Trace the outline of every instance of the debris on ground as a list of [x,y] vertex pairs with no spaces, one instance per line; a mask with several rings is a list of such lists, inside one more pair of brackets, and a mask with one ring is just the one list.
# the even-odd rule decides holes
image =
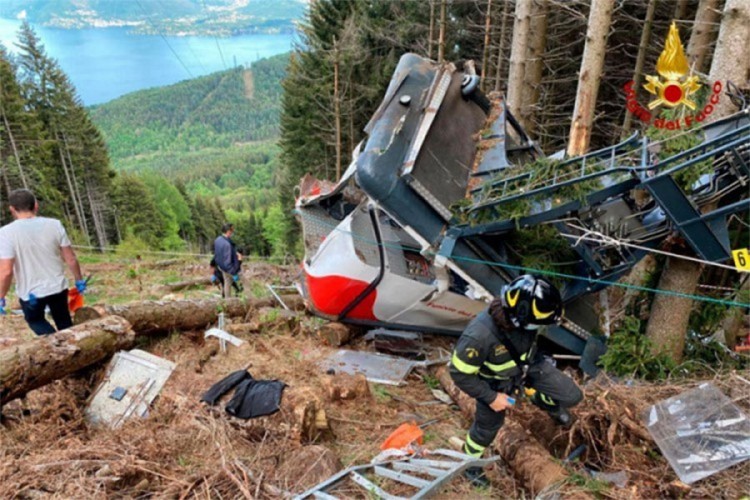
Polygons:
[[750,459],[750,420],[745,413],[715,386],[710,383],[704,383],[693,389],[661,401],[650,407],[645,418],[647,427],[663,454],[683,483],[690,484],[744,461]]
[[91,423],[106,425],[113,429],[119,428],[129,418],[147,416],[151,404],[159,394],[175,368],[175,363],[138,349],[134,349],[128,352],[119,352],[114,355],[108,367],[103,380],[94,393],[85,413]]
[[[33,363],[23,370],[50,371],[49,378],[15,379],[2,387],[3,418],[0,422],[0,498],[64,497],[69,498],[123,497],[186,498],[275,498],[298,495],[347,468],[367,464],[381,453],[380,446],[402,423],[438,421],[423,429],[423,449],[461,448],[470,420],[441,390],[436,373],[422,366],[412,366],[401,385],[385,385],[334,368],[334,375],[321,368],[321,363],[339,349],[322,343],[317,332],[323,321],[298,312],[292,327],[270,295],[260,295],[245,301],[228,301],[225,310],[240,312],[225,329],[244,342],[221,355],[217,339],[203,337],[208,325],[216,324],[219,298],[203,290],[186,290],[182,305],[201,304],[199,316],[172,314],[174,302],[158,305],[155,297],[133,292],[126,301],[119,296],[88,296],[89,307],[106,315],[51,338],[36,339],[19,316],[8,315],[0,324],[0,380],[16,362],[43,359],[18,357],[32,345],[51,350],[42,358],[59,360],[54,364]],[[657,383],[616,381],[600,376],[583,386],[587,397],[573,411],[577,419],[568,433],[557,428],[547,416],[521,398],[508,413],[506,430],[526,439],[531,436],[553,464],[565,473],[564,481],[545,492],[619,499],[642,498],[740,498],[749,492],[741,478],[750,476],[750,462],[744,462],[688,485],[680,480],[640,419],[652,405],[701,385],[700,381],[672,381]],[[106,355],[96,362],[74,355],[82,331],[91,330],[93,325],[126,325],[110,313],[115,309],[131,313],[134,323],[150,333],[123,337],[128,345],[175,363],[175,368],[145,417],[126,420],[116,431],[87,423],[85,407],[106,374]],[[276,413],[243,421],[226,413],[223,406],[211,407],[199,402],[207,388],[243,366],[258,380],[282,380],[287,384]],[[506,448],[510,461],[498,461],[485,468],[492,487],[480,493],[458,475],[436,490],[437,498],[526,498],[542,491],[530,485],[514,464],[524,461],[524,448]],[[747,415],[750,410],[748,375],[739,372],[713,376],[710,382]],[[97,281],[104,286],[125,283],[117,292],[126,295],[140,284],[127,281],[128,265],[107,263],[97,267]],[[185,280],[202,275],[205,269],[176,262],[143,279],[146,291],[164,279],[159,273],[172,273]],[[260,271],[248,266],[258,281],[245,289],[263,291],[267,282],[286,279],[289,273],[264,265]],[[391,480],[365,475],[384,490],[406,496],[416,489]],[[354,334],[346,343],[347,350],[371,354],[372,344]],[[348,481],[335,491],[338,496],[367,496],[359,486]],[[426,349],[451,348],[448,340],[424,335],[422,341]],[[565,465],[561,462],[583,444],[586,451]],[[102,331],[100,338],[112,342],[120,337]],[[24,387],[25,398],[8,398]],[[121,305],[133,300],[136,306]]]

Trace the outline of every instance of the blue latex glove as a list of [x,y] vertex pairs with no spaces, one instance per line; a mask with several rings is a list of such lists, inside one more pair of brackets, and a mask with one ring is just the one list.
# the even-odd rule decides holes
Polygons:
[[238,282],[239,280],[239,275],[235,274],[234,276],[233,274],[233,278],[232,276],[234,282]]
[[4,298],[0,298],[0,316],[2,316],[6,315],[5,306],[6,308],[6,299]]
[[217,280],[217,278],[215,274],[212,274],[210,278],[210,282],[213,283],[215,283]]
[[84,293],[87,287],[87,281],[85,280],[77,280],[75,283],[76,288],[79,293],[82,294]]

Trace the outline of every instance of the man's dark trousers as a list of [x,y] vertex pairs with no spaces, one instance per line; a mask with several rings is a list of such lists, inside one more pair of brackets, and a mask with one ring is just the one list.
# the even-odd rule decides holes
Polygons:
[[[547,362],[541,362],[529,367],[524,386],[536,388],[538,396],[532,399],[533,403],[547,411],[553,411],[558,407],[569,408],[579,403],[583,395],[573,380]],[[490,445],[504,422],[505,412],[496,412],[483,402],[477,400],[475,418],[469,431],[470,439],[482,447],[486,447]],[[512,383],[508,382],[500,382],[493,388],[501,392],[508,392],[511,387]]]
[[68,304],[68,290],[66,289],[61,292],[56,294],[40,298],[36,298],[33,305],[28,301],[20,300],[21,306],[26,320],[32,330],[38,335],[48,335],[56,332],[55,328],[45,319],[45,307],[49,306],[52,316],[58,331],[66,329],[72,326],[72,321]]

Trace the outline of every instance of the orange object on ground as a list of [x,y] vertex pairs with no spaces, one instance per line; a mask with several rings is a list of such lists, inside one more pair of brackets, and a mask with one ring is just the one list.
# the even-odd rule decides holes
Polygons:
[[83,294],[79,293],[76,287],[69,288],[69,309],[71,313],[75,313],[79,309],[84,306],[84,298]]
[[394,449],[402,449],[415,442],[421,446],[423,443],[423,438],[424,434],[422,430],[415,422],[401,424],[381,445],[381,450]]

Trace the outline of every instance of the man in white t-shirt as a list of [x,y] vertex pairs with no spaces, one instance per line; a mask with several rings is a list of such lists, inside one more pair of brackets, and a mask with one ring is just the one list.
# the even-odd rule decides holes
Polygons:
[[49,308],[58,331],[68,328],[72,325],[68,304],[68,282],[65,276],[65,264],[75,277],[77,290],[82,294],[86,287],[79,264],[64,227],[59,220],[37,216],[38,204],[33,192],[20,188],[10,193],[8,201],[14,221],[0,229],[0,316],[5,314],[6,296],[15,275],[16,291],[26,320],[32,330],[38,335],[48,335],[56,331],[45,317],[45,307]]

